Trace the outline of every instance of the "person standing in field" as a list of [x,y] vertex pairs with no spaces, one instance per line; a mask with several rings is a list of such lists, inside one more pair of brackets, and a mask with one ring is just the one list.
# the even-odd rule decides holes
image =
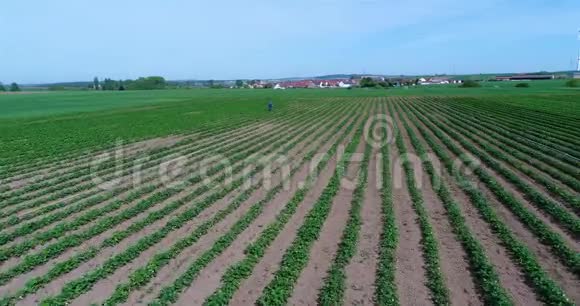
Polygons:
[[268,110],[270,113],[273,109],[273,104],[272,100],[269,100],[268,106]]

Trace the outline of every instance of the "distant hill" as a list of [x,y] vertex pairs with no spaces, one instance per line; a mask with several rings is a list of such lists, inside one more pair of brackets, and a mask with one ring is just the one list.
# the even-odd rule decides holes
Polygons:
[[[365,76],[373,76],[391,78],[415,78],[437,76],[444,76],[453,79],[460,79],[483,80],[492,79],[498,76],[502,76],[518,74],[550,74],[571,76],[576,71],[558,71],[554,72],[540,71],[538,72],[525,72],[505,73],[507,72],[495,73],[467,74],[459,74],[455,75],[443,74],[434,75],[430,74],[410,75],[369,74],[333,74],[310,77],[292,77],[269,79],[260,79],[267,81],[290,81],[309,80],[313,79],[318,80],[343,79],[358,78]],[[45,88],[54,87],[77,88],[86,88],[93,83],[92,82],[84,81],[78,81],[74,82],[47,83],[43,84],[27,84],[21,85],[21,87],[28,88]],[[170,86],[176,86],[183,85],[197,87],[205,86],[210,80],[193,80],[169,80],[167,81]],[[234,84],[236,80],[214,80],[217,84],[228,85],[228,86]],[[247,80],[251,79],[243,79]]]

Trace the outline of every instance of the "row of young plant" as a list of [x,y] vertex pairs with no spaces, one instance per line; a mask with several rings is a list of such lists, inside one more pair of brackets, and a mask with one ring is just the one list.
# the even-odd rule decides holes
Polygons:
[[555,122],[547,122],[542,119],[542,115],[530,115],[519,109],[517,111],[513,111],[509,114],[505,114],[499,111],[498,108],[502,107],[503,103],[494,101],[494,105],[485,107],[485,104],[476,106],[462,103],[460,106],[465,107],[472,107],[505,122],[507,125],[519,130],[525,130],[537,136],[553,142],[556,144],[573,149],[578,147],[574,140],[570,141],[570,138],[580,137],[580,135],[574,135],[573,131],[576,127],[563,127],[568,123],[562,122],[561,118]]
[[[202,145],[197,148],[203,148],[203,150],[190,150],[182,153],[193,154],[195,151],[195,154],[201,154],[214,153],[215,147]],[[212,145],[220,145],[225,142],[228,143],[230,139],[240,140],[237,142],[243,141],[243,139],[239,139],[239,136],[234,135],[232,136],[228,136],[225,138],[220,138],[214,141]],[[36,201],[18,209],[7,211],[2,214],[14,214],[18,212],[23,209],[31,207],[36,207],[43,203],[42,202]],[[65,205],[69,203],[61,203],[63,202],[52,205],[53,208],[56,209]],[[255,133],[250,132],[242,136],[244,136],[251,139]],[[42,211],[47,213],[48,208],[43,208]],[[197,161],[202,158],[200,156],[198,160],[192,161],[187,161],[192,163]],[[151,171],[151,173],[155,173],[155,171]],[[107,197],[111,199],[111,196]],[[97,189],[97,194],[99,191]]]
[[[156,233],[165,233],[169,228],[177,229],[173,226],[181,222],[187,222],[182,218],[194,218],[217,201],[238,188],[245,181],[245,177],[240,178],[228,185],[228,188],[219,188],[219,184],[226,179],[225,173],[216,179],[213,185],[201,187],[184,198],[173,202],[162,209],[150,214],[144,219],[131,225],[125,230],[115,232],[98,247],[91,247],[87,250],[76,255],[63,262],[56,264],[49,272],[42,276],[34,278],[28,281],[23,288],[15,294],[0,301],[0,306],[3,300],[10,304],[27,295],[35,292],[59,276],[74,270],[81,264],[97,256],[100,250],[106,248],[114,247],[126,238],[170,214],[174,211],[183,206],[189,204],[190,207],[179,215],[170,220],[163,229]],[[266,151],[264,154],[270,154],[291,138],[284,138],[274,144],[274,148]],[[192,203],[198,196],[210,190],[217,191],[208,196],[199,203]],[[263,148],[257,148],[252,152],[239,157],[234,163],[241,162],[253,153]],[[261,171],[263,166],[259,166],[247,175],[253,176]],[[232,173],[238,173],[245,169],[247,165],[239,165]],[[213,168],[213,172],[219,172],[224,165],[219,165]],[[148,240],[139,240],[146,245]],[[160,237],[152,234],[146,237]],[[119,260],[124,260],[120,256]]]
[[[55,184],[50,179],[59,178],[66,174],[81,169],[78,167],[85,167],[92,160],[94,156],[98,156],[104,154],[113,154],[119,148],[110,148],[103,150],[94,150],[69,158],[62,156],[53,164],[48,165],[50,162],[42,159],[31,162],[27,166],[34,169],[27,173],[12,174],[13,178],[7,177],[2,184],[7,184],[10,180],[15,179],[20,180],[36,176],[41,171],[50,173],[35,180],[34,184],[43,183]],[[225,119],[217,123],[207,124],[199,128],[192,132],[185,134],[186,139],[180,141],[174,145],[169,147],[151,150],[155,153],[188,145],[196,141],[193,139],[206,139],[214,135],[222,134],[228,131],[236,130],[240,127],[255,122],[255,119],[248,119],[238,122],[230,122]],[[28,186],[21,189],[25,189],[34,190],[32,186]],[[62,171],[62,167],[66,167],[66,172]],[[129,149],[130,152],[136,150],[136,149]],[[8,195],[2,195],[2,200],[3,198]],[[122,150],[127,151],[126,147]]]
[[[37,192],[32,193],[28,192],[25,196],[16,196],[2,202],[0,208],[38,198],[52,193],[58,190],[58,193],[54,194],[47,199],[51,200],[55,200],[74,193],[96,187],[92,179],[94,176],[102,178],[106,182],[121,177],[131,175],[136,161],[143,157],[139,155],[124,156],[120,161],[112,159],[102,163],[97,171],[91,167],[90,163],[74,169],[72,174],[63,176],[61,174],[55,183],[55,181],[44,182],[37,185],[33,185],[29,186]],[[149,155],[149,160],[142,164],[142,169],[145,170],[157,166],[161,163],[163,158],[175,153],[181,153],[181,156],[195,152],[202,148],[206,148],[210,145],[224,143],[210,136],[220,135],[213,133],[209,133],[207,137],[200,143],[190,143],[184,146],[174,147],[159,150]],[[291,122],[291,118],[285,118],[282,123],[286,123]],[[248,129],[245,134],[250,134],[256,129]],[[35,206],[43,204],[37,200]],[[16,195],[22,191],[18,191],[13,193]],[[43,187],[49,186],[49,188]]]
[[[211,248],[206,251],[189,265],[185,270],[172,284],[162,288],[159,294],[152,304],[159,305],[166,305],[176,302],[181,292],[187,288],[197,277],[202,270],[218,256],[223,253],[248,226],[257,219],[262,212],[265,206],[270,203],[281,189],[283,185],[279,184],[277,187],[269,192],[265,199],[253,205],[248,212],[235,223],[228,232],[223,235],[215,242]],[[291,178],[305,162],[310,161],[314,155],[319,150],[312,150],[300,164],[292,171]],[[357,121],[355,118],[347,127],[343,135],[348,135]],[[336,147],[343,139],[333,136],[335,143],[332,147]],[[299,189],[294,195],[303,194]]]
[[[470,166],[476,165],[475,161],[463,153],[461,149],[454,145],[451,139],[447,136],[422,114],[410,106],[410,111],[417,118],[414,123],[423,137],[444,165],[446,170],[456,181],[458,186],[467,194],[479,213],[503,244],[514,263],[520,267],[526,279],[531,285],[539,299],[550,305],[573,305],[573,303],[559,286],[548,276],[539,263],[537,258],[529,248],[516,237],[508,227],[495,212],[492,205],[479,188],[475,188],[467,177],[461,171],[457,171],[453,157],[446,152],[444,148],[439,145],[435,139],[442,142],[464,164]],[[477,177],[490,189],[500,184],[480,168],[474,167]],[[508,207],[517,215],[523,215],[528,213],[523,206],[515,204]],[[498,199],[502,202],[513,203],[513,197],[505,191]],[[436,137],[431,135],[422,125],[423,123]],[[564,251],[568,246],[562,245]]]
[[[131,184],[125,184],[126,186],[119,187],[112,191],[105,194],[97,194],[97,196],[68,208],[66,213],[61,213],[62,216],[68,216],[73,212],[77,212],[96,205],[108,200],[112,199],[122,193],[136,186],[131,186]],[[19,221],[31,219],[32,218],[69,205],[68,201],[66,202],[60,202],[35,210],[33,213],[25,215],[22,217],[14,217],[9,219],[2,224],[11,225],[19,224]],[[243,143],[254,136],[255,133],[248,133],[245,138],[234,135],[226,138],[220,138],[215,144],[220,146],[224,143],[231,143],[230,140],[235,140],[236,144]],[[200,154],[195,160],[187,160],[187,164],[183,166],[187,168],[204,158],[207,154],[215,151],[215,147],[209,146],[209,147],[196,151],[196,154]],[[152,181],[156,178],[156,171],[150,171],[143,179],[142,177],[140,184],[143,185]],[[51,220],[55,221],[59,220],[51,216]],[[16,213],[14,210],[9,213]],[[231,147],[235,147],[232,143]]]
[[306,216],[304,222],[297,232],[296,237],[290,246],[283,255],[280,265],[275,273],[273,280],[265,287],[263,292],[256,302],[257,305],[285,305],[293,290],[295,284],[302,271],[306,266],[309,260],[310,250],[312,246],[319,236],[321,230],[330,212],[334,199],[340,188],[340,182],[350,164],[350,157],[356,150],[362,138],[364,127],[364,122],[361,122],[357,128],[352,139],[345,149],[345,154],[338,162],[335,170],[329,182]]
[[[435,305],[450,305],[449,293],[441,268],[438,243],[429,219],[429,214],[426,210],[421,190],[417,187],[413,163],[410,161],[407,149],[403,139],[402,130],[395,124],[397,131],[395,138],[395,143],[398,150],[405,176],[408,191],[411,197],[413,208],[417,214],[419,226],[421,231],[421,244],[424,261],[427,280],[427,286],[431,292],[431,299]],[[391,117],[395,118],[395,114],[392,101],[388,105]],[[393,119],[397,122],[401,120],[399,119]]]
[[[123,206],[133,202],[133,200],[140,198],[147,194],[152,192],[154,188],[163,187],[162,186],[147,186],[131,194],[128,199],[116,201],[104,207],[104,210],[91,211],[69,222],[60,224],[56,227],[46,232],[37,234],[33,238],[19,244],[11,246],[8,248],[0,250],[0,261],[4,261],[8,258],[23,255],[27,251],[41,244],[56,238],[62,237],[67,231],[73,230],[91,222],[94,222],[97,212],[104,213],[116,210]],[[229,145],[224,151],[228,153],[236,152],[234,159],[238,156],[246,156],[244,152],[250,150],[251,153],[255,152],[255,147],[271,138],[275,137],[278,131],[275,130],[251,142],[246,142],[245,147],[240,147],[236,144]],[[149,203],[147,204],[138,203],[137,205],[122,212],[117,216],[108,217],[109,222],[106,223],[111,226],[123,221],[127,219],[118,216],[133,215],[145,206],[152,207]],[[151,197],[156,199],[155,203],[162,201],[180,192],[179,188],[161,191]],[[201,178],[197,177],[189,180],[191,186],[200,182]],[[219,168],[219,171],[209,171],[208,176],[213,175],[224,169]],[[307,115],[304,120],[309,118]]]
[[[316,175],[322,172],[327,166],[329,161],[336,153],[339,145],[352,131],[356,124],[354,121],[342,134],[317,165],[314,171],[307,177],[305,185],[297,190],[296,192],[276,217],[274,221],[268,225],[256,240],[256,241],[248,245],[244,251],[246,257],[237,263],[229,267],[225,272],[221,279],[221,286],[204,301],[204,305],[224,305],[229,303],[229,302],[244,280],[251,276],[253,270],[260,261],[267,250],[279,235],[313,187],[316,179]],[[313,155],[309,155],[306,160],[311,160]]]
[[[38,207],[46,203],[64,198],[66,196],[73,195],[79,192],[92,189],[92,192],[82,194],[79,198],[91,196],[101,192],[98,187],[97,189],[91,179],[92,176],[82,178],[88,184],[82,184],[74,181],[70,183],[79,183],[79,184],[67,189],[61,190],[57,193],[55,193],[50,196],[42,198],[38,197],[35,201],[27,203],[18,199],[9,202],[7,201],[2,204],[6,206],[12,203],[21,203],[23,204],[11,210],[4,210],[1,216],[8,216],[13,215],[23,210],[34,207]],[[118,173],[118,177],[126,177],[132,173],[133,169],[124,169],[123,173]],[[161,160],[157,161],[152,161],[147,163],[145,169],[154,166],[163,161]],[[42,194],[49,194],[53,190],[44,190]],[[175,152],[167,152],[168,155],[160,156],[158,157],[172,157],[168,154]],[[204,145],[195,146],[197,149],[204,148]],[[59,205],[53,205],[53,207],[57,208],[64,203],[58,203]],[[108,179],[115,179],[114,175],[107,178]],[[214,142],[214,144],[219,144],[219,142]],[[208,148],[205,152],[210,152]],[[155,171],[150,171],[150,173],[155,173]],[[191,152],[195,152],[193,149]],[[114,168],[113,171],[117,171]]]
[[569,148],[563,147],[552,142],[546,139],[546,137],[536,135],[528,131],[530,128],[525,126],[521,127],[516,127],[510,126],[508,121],[491,116],[487,113],[467,108],[460,108],[456,105],[447,105],[451,108],[455,108],[460,113],[471,114],[477,118],[482,122],[488,123],[492,125],[497,129],[503,130],[509,133],[514,140],[520,140],[533,145],[536,147],[542,147],[543,150],[548,151],[552,155],[571,165],[575,165],[578,161],[578,157],[575,157],[575,153]]
[[[141,201],[135,206],[128,209],[117,215],[101,220],[95,225],[88,229],[80,233],[66,237],[51,245],[38,254],[31,256],[31,258],[25,257],[23,263],[12,269],[5,274],[9,275],[13,275],[14,273],[23,269],[29,269],[31,262],[37,263],[42,262],[65,251],[69,247],[75,246],[86,240],[107,230],[113,226],[131,218],[178,193],[181,190],[175,189],[168,189],[157,193],[149,198]],[[236,163],[241,163],[250,155],[265,147],[270,147],[264,143],[269,139],[275,137],[275,135],[269,134],[249,144],[249,151],[236,153],[230,160]],[[210,189],[206,186],[202,186],[190,194],[186,199],[190,200]],[[217,174],[225,168],[225,165],[221,164],[212,168],[208,172],[209,177]],[[202,177],[199,175],[188,179],[188,185],[194,185],[202,181]],[[174,210],[186,203],[182,200],[177,202],[182,205],[169,206]],[[236,168],[237,172],[241,171],[244,165],[241,165]],[[280,146],[282,142],[280,140],[272,145]],[[225,172],[220,178],[220,182],[226,178]],[[0,280],[2,280],[4,274],[0,273]],[[239,148],[232,148],[235,153]],[[138,192],[135,196],[142,195]],[[46,255],[51,253],[51,257]],[[263,144],[258,147],[257,144]]]
[[[575,191],[580,193],[580,181],[566,173],[558,170],[558,164],[552,164],[553,159],[524,145],[518,143],[490,130],[485,128],[477,122],[467,120],[453,112],[447,112],[443,109],[432,105],[436,114],[446,114],[446,118],[455,124],[460,124],[465,127],[471,127],[471,130],[478,136],[520,160],[526,162],[530,160],[530,157],[538,159],[540,162],[533,163],[534,167],[566,185]],[[577,169],[566,169],[573,173],[578,173]]]
[[[526,164],[519,161],[505,153],[495,143],[488,141],[485,142],[479,137],[480,131],[462,123],[439,114],[443,118],[448,121],[462,134],[494,157],[505,162],[526,175],[545,188],[552,195],[561,199],[563,203],[577,211],[580,210],[580,199],[574,194],[556,184],[549,178],[534,171]],[[500,167],[503,175],[505,171],[507,180],[517,179],[513,183],[522,188],[522,191],[528,194],[532,194],[541,201],[544,205],[555,206],[555,210],[565,210],[561,208],[560,204],[554,203],[550,200],[544,197],[534,188],[526,184],[521,184],[518,180],[517,176],[504,167]],[[434,109],[426,108],[433,112]]]
[[[162,268],[175,258],[186,248],[191,246],[213,226],[223,219],[228,214],[239,207],[239,203],[232,203],[228,207],[221,211],[213,218],[201,225],[187,237],[179,241],[169,250],[155,255],[146,265],[134,271],[129,277],[129,281],[118,285],[112,295],[105,301],[104,305],[114,305],[125,302],[131,293],[131,292],[144,286],[152,280]],[[231,227],[230,231],[217,240],[213,247],[197,259],[188,271],[196,271],[198,272],[214,258],[223,252],[237,236],[244,229],[261,214],[263,206],[269,203],[281,190],[284,183],[290,181],[299,168],[309,161],[324,143],[322,136],[329,131],[341,130],[350,119],[346,119],[334,128],[335,122],[332,122],[318,132],[314,137],[311,142],[318,142],[316,146],[306,153],[304,158],[292,169],[289,177],[284,178],[285,181],[279,184],[267,193],[264,199],[253,205],[245,215],[241,217],[236,224]],[[185,275],[191,277],[196,273],[191,272]],[[182,277],[181,285],[185,286],[186,282]]]
[[[462,212],[460,206],[454,199],[449,187],[442,177],[438,174],[423,145],[411,127],[400,112],[399,115],[416,153],[420,156],[423,168],[429,176],[431,183],[433,190],[439,198],[448,215],[450,224],[454,234],[462,245],[466,253],[473,279],[477,286],[485,305],[513,305],[513,302],[508,294],[501,284],[500,279],[491,262],[487,256],[484,248],[468,226]],[[406,110],[402,112],[416,125],[418,124],[415,119],[410,117]]]
[[[476,167],[474,172],[498,199],[502,203],[530,230],[544,244],[550,247],[553,254],[566,266],[575,274],[580,273],[580,254],[577,254],[565,241],[560,234],[555,232],[532,212],[530,212],[522,202],[516,199],[514,195],[506,190],[496,179],[481,167]],[[446,135],[443,139],[445,143],[455,154],[460,155],[460,158],[470,160],[463,152],[460,148],[455,145]],[[434,120],[430,120],[436,127],[454,139],[459,140],[461,137],[445,126]]]
[[[100,148],[95,148],[88,150],[84,149],[77,152],[70,152],[66,154],[59,154],[54,156],[32,160],[24,160],[19,164],[12,162],[6,171],[1,175],[0,179],[14,177],[18,179],[28,177],[35,176],[35,174],[29,175],[23,172],[29,171],[38,174],[39,170],[56,169],[61,169],[63,166],[82,161],[87,159],[87,156],[93,156],[112,151],[115,151],[108,144]],[[246,116],[233,120],[226,118],[216,121],[212,121],[202,125],[194,130],[180,133],[173,135],[182,136],[180,135],[198,137],[197,133],[205,131],[221,130],[222,133],[231,131],[240,126],[247,126],[251,124],[263,122],[263,119],[256,118],[251,116]],[[303,112],[303,108],[298,105],[289,105],[289,113],[296,113]],[[132,142],[137,142],[141,139],[137,139]],[[274,118],[278,114],[273,114]],[[51,168],[46,168],[47,165]],[[186,142],[190,140],[183,140]],[[41,169],[37,168],[45,167]]]
[[549,115],[545,113],[539,113],[536,111],[527,111],[526,109],[522,108],[502,110],[502,108],[506,107],[505,103],[497,101],[492,101],[493,105],[486,106],[486,104],[468,103],[468,105],[484,111],[518,125],[521,127],[528,127],[531,125],[534,130],[540,133],[548,132],[548,133],[558,137],[558,139],[566,141],[568,139],[573,138],[572,140],[576,145],[580,145],[575,139],[580,137],[580,131],[578,131],[578,126],[566,121],[560,115],[556,118],[549,118]]
[[[136,258],[144,251],[153,245],[157,244],[171,232],[183,226],[195,216],[185,214],[171,221],[161,230],[140,239],[137,243],[108,260],[98,268],[89,272],[76,280],[65,284],[60,294],[54,297],[49,297],[42,302],[48,305],[60,305],[65,304],[87,291],[99,280],[104,278]],[[252,193],[260,187],[259,183],[245,190],[223,210],[217,213],[213,218],[203,223],[191,233],[178,241],[167,251],[154,256],[153,261],[150,261],[146,269],[140,269],[138,274],[132,274],[133,279],[137,278],[145,281],[143,278],[148,271],[152,272],[149,268],[157,269],[162,267],[154,264],[168,263],[170,259],[179,254],[186,248],[190,246],[209,231],[213,226],[222,220],[249,198]],[[294,142],[284,148],[288,151],[299,142]],[[244,179],[238,181],[235,185],[242,186]],[[280,186],[271,190],[277,192],[282,188],[281,184]],[[198,205],[197,211],[201,212]],[[304,139],[309,135],[305,134]]]
[[[580,236],[580,221],[576,216],[565,209],[559,204],[547,198],[535,188],[527,183],[511,170],[494,159],[488,152],[500,159],[504,160],[509,163],[510,161],[504,153],[496,150],[488,144],[481,141],[468,132],[462,129],[460,125],[454,125],[452,126],[443,120],[437,120],[436,124],[441,127],[445,127],[445,131],[470,152],[491,169],[497,172],[518,189],[528,201],[550,216],[570,232],[576,237]],[[524,167],[519,167],[515,163],[511,165],[520,171],[524,171]],[[479,149],[474,143],[479,144]],[[475,143],[470,142],[469,139]]]
[[[65,218],[77,212],[82,211],[87,208],[98,203],[94,201],[88,201],[74,206],[67,209],[46,217],[38,221],[26,224],[23,226],[10,233],[0,234],[0,244],[4,244],[16,238],[33,232],[48,225]],[[96,209],[87,213],[85,218],[79,218],[79,220],[83,219],[87,222],[76,224],[75,228],[84,224],[90,221],[95,217],[112,211],[116,208],[119,208],[118,202],[114,202],[100,209]],[[232,143],[228,148],[229,150],[236,149],[238,151],[242,151],[246,148],[251,148],[252,143],[248,144],[246,140],[246,147],[238,147],[240,142]],[[58,232],[62,234],[63,229],[62,226],[57,228]],[[197,160],[188,161],[188,164],[193,164]],[[153,180],[153,176],[150,180],[146,180],[143,184]],[[274,135],[275,131],[271,131],[270,135]],[[159,187],[163,187],[161,183],[156,186]],[[280,132],[284,128],[280,127]],[[150,189],[148,185],[146,188]]]
[[[318,304],[323,305],[336,305],[343,304],[344,294],[346,287],[346,278],[345,267],[349,264],[356,253],[362,224],[361,211],[368,182],[368,171],[372,150],[372,142],[367,142],[365,146],[364,154],[357,177],[357,183],[353,193],[349,215],[345,228],[344,227],[338,249],[331,266],[327,272],[323,285],[318,295]],[[371,126],[370,128],[371,132],[375,126]]]
[[[274,118],[251,127],[238,128],[243,125],[232,126],[228,125],[211,129],[201,130],[195,134],[196,139],[202,138],[200,142],[192,139],[183,140],[172,146],[150,150],[149,159],[148,163],[154,162],[154,160],[172,153],[181,151],[198,143],[198,147],[202,147],[210,142],[215,142],[214,136],[219,135],[226,135],[222,132],[231,130],[235,133],[250,132],[261,126],[265,126],[269,123],[275,122],[276,118],[279,119],[289,116],[285,112],[284,115]],[[50,185],[53,189],[57,187],[57,182],[61,182],[75,178],[77,178],[90,169],[90,162],[93,157],[99,155],[88,155],[89,161],[85,161],[72,168],[69,162],[69,169],[65,172],[74,172],[67,175],[61,171],[53,171],[53,175],[43,176],[39,184],[34,184],[24,188],[36,190],[43,186]],[[139,158],[138,154],[131,154],[127,157],[119,161],[106,161],[99,165],[99,171],[109,169],[114,166],[116,171],[120,170],[120,165],[124,169],[129,165],[137,158]],[[64,188],[59,185],[57,190]],[[78,170],[85,170],[79,174]],[[115,149],[108,153],[114,153]],[[53,178],[57,178],[57,180],[49,180]],[[318,111],[322,106],[315,109]],[[117,164],[123,161],[122,165]],[[100,178],[104,174],[99,174]],[[207,142],[202,145],[201,142]],[[17,193],[22,191],[18,190]]]
[[469,108],[457,108],[456,106],[442,103],[435,104],[432,104],[448,110],[452,113],[464,115],[468,114],[473,117],[478,118],[477,123],[484,126],[493,132],[525,146],[526,147],[543,154],[546,157],[551,160],[551,163],[555,164],[554,166],[574,177],[580,180],[580,175],[575,169],[575,159],[566,153],[554,149],[550,146],[540,143],[541,139],[537,138],[532,135],[527,135],[516,134],[516,132],[521,132],[521,130],[510,129],[504,126],[498,126],[495,121],[496,119],[488,114]]
[[[382,226],[379,247],[379,255],[377,265],[375,288],[375,300],[378,305],[399,305],[399,300],[395,275],[396,273],[396,251],[399,240],[399,233],[395,217],[393,198],[392,191],[391,154],[390,149],[392,144],[386,143],[381,148],[381,160],[382,178],[380,194],[381,194],[381,222]],[[389,133],[395,133],[395,131],[389,131],[386,125],[382,130],[382,135],[383,139],[388,140]],[[383,102],[382,109],[386,115],[386,107]]]
[[[476,116],[477,120],[470,120],[468,123],[481,128],[490,133],[507,145],[511,145],[512,147],[538,159],[554,167],[580,181],[580,173],[577,169],[576,164],[568,155],[555,151],[550,148],[528,139],[526,139],[507,130],[499,127],[492,120],[488,120],[476,113],[469,113],[468,111],[464,111],[452,109],[450,105],[441,103],[437,105],[444,113],[455,114],[463,114],[463,118],[465,115]],[[569,163],[565,161],[569,159]]]

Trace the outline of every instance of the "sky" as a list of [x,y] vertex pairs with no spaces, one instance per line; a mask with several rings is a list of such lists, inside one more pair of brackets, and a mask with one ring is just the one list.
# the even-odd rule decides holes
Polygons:
[[224,0],[201,1],[197,0],[101,0],[97,1],[75,0],[19,0],[3,2],[0,9],[0,81],[4,83],[16,82],[26,84],[71,81],[90,81],[94,76],[122,79],[159,75],[171,80],[200,79],[260,79],[311,76],[342,73],[391,74],[458,74],[570,70],[579,48],[580,0],[488,0],[484,1],[446,0],[413,0],[409,1],[373,0],[262,0],[246,1]]

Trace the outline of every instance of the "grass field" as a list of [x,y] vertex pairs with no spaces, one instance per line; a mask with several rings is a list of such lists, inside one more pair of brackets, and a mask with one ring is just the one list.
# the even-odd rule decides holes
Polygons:
[[[572,305],[580,303],[580,92],[563,88],[559,81],[535,83],[528,89],[515,89],[512,82],[475,89],[425,88],[382,90],[184,90],[141,92],[77,92],[0,95],[0,162],[0,305],[118,305],[227,305],[343,305],[362,304],[395,305]],[[276,105],[272,114],[265,110],[270,97]]]

